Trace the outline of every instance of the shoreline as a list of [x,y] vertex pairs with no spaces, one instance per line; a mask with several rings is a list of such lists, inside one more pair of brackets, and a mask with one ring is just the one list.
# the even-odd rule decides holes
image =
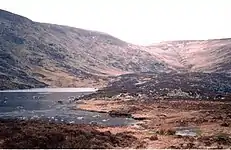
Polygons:
[[60,92],[95,92],[99,90],[95,88],[51,88],[47,87],[49,88],[38,88],[26,89],[10,90],[0,90],[0,93],[15,92],[31,92],[46,93],[46,92],[50,93],[53,92],[51,93]]

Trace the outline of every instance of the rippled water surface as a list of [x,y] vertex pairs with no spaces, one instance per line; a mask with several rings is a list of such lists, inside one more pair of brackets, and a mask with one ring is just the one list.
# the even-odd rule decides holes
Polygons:
[[21,90],[5,91],[0,91],[0,118],[9,118],[32,119],[42,119],[51,121],[73,123],[96,124],[100,124],[114,126],[131,124],[134,123],[134,120],[127,118],[113,118],[103,113],[89,112],[87,111],[72,109],[77,106],[74,102],[75,97],[78,97],[87,94],[89,94],[95,91],[95,89],[88,88],[84,89],[67,88],[61,89],[63,88],[49,89],[46,88],[42,89]]

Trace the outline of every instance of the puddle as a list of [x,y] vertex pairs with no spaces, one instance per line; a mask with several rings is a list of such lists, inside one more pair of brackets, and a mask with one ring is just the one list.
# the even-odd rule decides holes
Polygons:
[[177,126],[175,135],[184,136],[189,136],[193,137],[198,136],[199,132],[200,134],[200,129],[196,127],[178,127]]

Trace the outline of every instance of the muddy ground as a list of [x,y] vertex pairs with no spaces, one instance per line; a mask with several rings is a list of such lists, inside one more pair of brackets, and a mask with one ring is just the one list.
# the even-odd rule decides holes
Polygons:
[[[88,100],[84,100],[78,101],[78,108],[91,111],[104,112],[109,114],[109,115],[129,117],[136,119],[137,123],[134,125],[119,127],[96,127],[97,130],[105,132],[110,130],[113,134],[126,133],[137,138],[139,142],[144,144],[145,148],[231,148],[231,102],[227,101],[221,102],[223,101],[185,100],[166,100],[140,101],[134,100],[130,97],[117,98],[111,99],[99,99],[95,98]],[[189,135],[179,134],[179,131],[188,127],[193,130],[193,135]]]

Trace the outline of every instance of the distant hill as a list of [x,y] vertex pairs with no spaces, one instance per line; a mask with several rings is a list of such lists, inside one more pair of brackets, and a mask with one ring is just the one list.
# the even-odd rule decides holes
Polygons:
[[180,70],[178,69],[185,70],[191,72],[208,72],[206,73],[214,72],[231,73],[231,38],[229,38],[225,39],[202,40],[182,41],[168,41],[159,43],[146,47],[145,50],[151,53],[159,60],[165,62],[170,67],[175,69],[176,70]]

